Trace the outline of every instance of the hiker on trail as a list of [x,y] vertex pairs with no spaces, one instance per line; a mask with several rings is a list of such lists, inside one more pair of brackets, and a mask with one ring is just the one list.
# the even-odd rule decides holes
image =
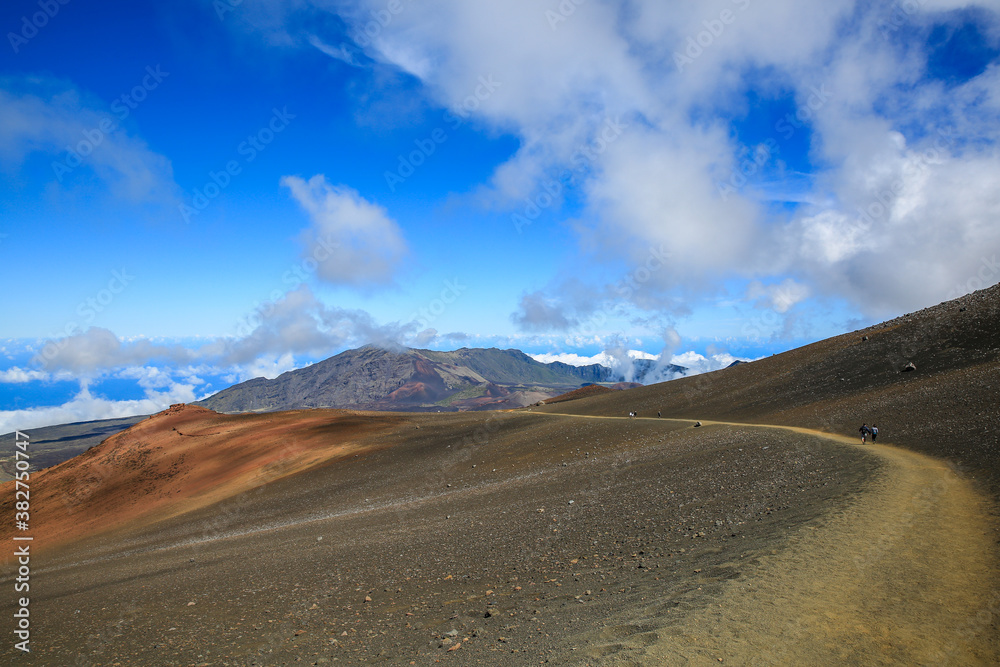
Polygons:
[[661,413],[659,410],[657,413],[657,417],[660,418],[661,418]]
[[876,440],[878,433],[878,429],[874,422],[870,430],[872,443],[874,444]]
[[865,422],[859,430],[861,434],[862,444],[865,444],[866,442],[867,435],[871,432],[869,428]]

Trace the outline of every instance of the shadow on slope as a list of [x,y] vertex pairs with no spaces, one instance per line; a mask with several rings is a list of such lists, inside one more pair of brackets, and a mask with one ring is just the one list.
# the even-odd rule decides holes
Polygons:
[[[31,476],[31,526],[35,550],[107,532],[121,526],[149,523],[204,507],[247,490],[324,463],[367,451],[371,444],[364,437],[391,427],[401,419],[391,416],[375,418],[341,411],[323,410],[235,416],[220,415],[208,409],[183,404],[157,414],[108,439],[79,456]],[[14,482],[7,482],[0,511],[14,517]],[[0,538],[8,539],[13,532],[12,524],[0,529]]]
[[580,414],[625,416],[631,409],[648,418],[661,411],[664,417],[723,420],[800,426],[854,436],[863,422],[880,426],[879,439],[951,460],[1000,496],[1000,350],[1000,285],[914,313],[768,358],[710,373],[534,410]]

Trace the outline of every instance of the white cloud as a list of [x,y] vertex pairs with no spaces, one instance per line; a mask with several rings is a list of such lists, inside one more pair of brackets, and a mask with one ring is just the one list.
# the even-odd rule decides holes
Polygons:
[[[671,380],[678,377],[695,375],[725,368],[737,360],[748,361],[744,358],[740,359],[726,352],[714,352],[708,356],[692,351],[672,355],[670,344],[680,344],[680,339],[668,335],[669,342],[661,354],[652,354],[638,350],[624,350],[624,348],[611,348],[591,356],[583,356],[572,353],[549,353],[528,355],[537,361],[544,363],[560,362],[576,366],[599,364],[616,371],[628,381],[636,381],[647,385]],[[686,367],[687,371],[680,373],[669,367],[672,365]],[[653,362],[652,366],[644,364],[641,368],[637,367],[635,361]]]
[[540,290],[529,294],[522,295],[517,311],[510,316],[511,321],[522,331],[564,331],[578,324],[578,320],[574,317],[567,315],[565,306],[555,300],[548,297]]
[[289,188],[293,197],[309,215],[312,225],[303,235],[305,247],[303,257],[308,261],[317,261],[316,275],[320,278],[331,283],[358,286],[389,284],[408,250],[401,228],[388,215],[385,209],[364,199],[358,192],[346,186],[328,184],[324,175],[316,175],[307,181],[297,176],[282,177],[281,184]]
[[195,352],[179,345],[157,345],[146,339],[140,339],[124,344],[112,331],[98,327],[92,327],[82,333],[45,342],[32,360],[46,370],[69,372],[82,375],[99,374],[107,370],[135,365],[143,365],[152,360],[166,360],[176,362],[188,361],[195,356]]
[[684,375],[689,376],[722,369],[727,367],[737,360],[744,361],[750,361],[746,358],[739,358],[725,352],[711,354],[707,357],[699,353],[691,351],[671,356],[670,364],[671,363],[688,368],[690,370]]
[[[211,339],[196,347],[174,342],[155,343],[147,338],[121,339],[110,330],[94,326],[79,334],[45,342],[33,359],[43,370],[29,372],[95,377],[117,370],[117,377],[137,380],[143,388],[164,386],[173,375],[157,370],[150,362],[167,363],[182,368],[191,363],[209,364],[218,367],[241,367],[240,376],[259,369],[261,375],[272,376],[294,367],[294,356],[316,357],[331,354],[335,349],[366,344],[402,344],[414,336],[416,324],[379,324],[365,311],[329,307],[316,298],[309,286],[303,283],[280,298],[255,312],[252,327],[244,337]],[[188,374],[195,382],[197,369],[188,366]],[[22,376],[11,369],[10,378]]]
[[[520,150],[494,171],[491,195],[515,209],[563,169],[573,173],[586,200],[578,225],[583,243],[609,261],[639,262],[649,247],[667,246],[672,261],[630,299],[657,303],[656,292],[712,293],[724,278],[774,283],[791,276],[800,293],[846,297],[871,316],[937,302],[979,265],[978,251],[1000,247],[997,192],[991,177],[1000,170],[995,112],[1000,106],[1000,68],[995,63],[970,81],[949,85],[928,75],[927,37],[934,26],[971,20],[968,13],[944,13],[954,8],[982,8],[976,16],[986,38],[997,44],[1000,20],[990,3],[918,2],[905,19],[913,38],[904,40],[879,28],[894,8],[851,1],[667,3],[657,0],[579,4],[555,23],[546,18],[546,7],[524,0],[489,5],[447,0],[395,15],[367,49],[372,57],[416,75],[441,105],[457,109],[486,75],[500,84],[473,112],[480,122],[520,137]],[[810,140],[813,174],[796,182],[794,199],[805,204],[787,220],[767,206],[767,192],[781,192],[773,184],[720,195],[718,187],[739,168],[739,145],[731,121],[747,113],[747,89],[765,96],[790,94],[806,115]],[[725,9],[733,16],[680,71],[674,58]],[[898,183],[886,216],[875,225],[859,225],[857,212]],[[943,128],[953,128],[962,141],[945,147],[940,161],[919,165]],[[523,309],[519,316],[528,325],[538,319],[562,327],[572,311],[555,312],[550,308]],[[353,3],[345,18],[358,24],[383,6],[380,0]],[[605,132],[616,118],[624,128],[613,136]],[[774,140],[787,139],[775,128]]]
[[156,413],[174,403],[197,401],[193,385],[176,383],[162,392],[147,391],[144,399],[116,401],[93,396],[90,392],[87,383],[83,383],[80,392],[71,400],[60,406],[0,411],[0,433],[7,433],[17,430],[23,431],[44,426]]
[[[18,88],[26,88],[32,91],[14,90],[9,79],[0,88],[0,159],[19,167],[29,155],[38,152],[47,154],[53,163],[52,180],[66,186],[77,181],[80,173],[94,173],[104,182],[115,196],[138,202],[151,201],[174,202],[176,190],[170,160],[148,148],[145,142],[121,127],[120,115],[111,113],[111,107],[103,108],[98,104],[85,101],[80,91],[64,84],[34,79],[19,84]],[[72,157],[67,147],[73,148],[77,158]]]
[[297,369],[301,366],[295,362],[294,356],[291,352],[278,355],[262,355],[248,364],[239,367],[237,383],[258,377],[273,379],[285,372]]
[[0,371],[0,383],[6,383],[19,384],[36,381],[45,381],[51,379],[51,375],[46,372],[34,370],[28,370],[17,367],[13,367],[9,369]]
[[311,34],[308,38],[309,43],[325,54],[333,58],[341,61],[353,66],[359,66],[351,50],[344,43],[337,47],[333,47],[325,43],[318,37]]
[[[582,366],[598,364],[611,367],[615,359],[607,352],[602,352],[589,356],[584,356],[573,353],[552,353],[532,354],[528,355],[540,363],[548,363],[559,362],[574,366]],[[660,357],[640,350],[627,350],[628,359],[641,359],[654,360]]]
[[778,313],[785,313],[797,304],[809,296],[809,287],[789,278],[778,284],[766,285],[759,281],[752,281],[747,287],[747,298],[756,302],[761,306],[772,309]]

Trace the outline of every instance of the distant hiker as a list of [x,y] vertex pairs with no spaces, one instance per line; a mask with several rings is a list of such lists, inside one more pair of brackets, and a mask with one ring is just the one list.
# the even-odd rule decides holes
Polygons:
[[869,428],[865,422],[859,430],[861,434],[862,444],[866,444],[866,439],[869,433],[871,432]]
[[661,418],[661,413],[659,410],[657,413],[657,417],[660,418]]
[[878,429],[874,422],[870,430],[872,443],[874,444],[876,440],[878,433]]

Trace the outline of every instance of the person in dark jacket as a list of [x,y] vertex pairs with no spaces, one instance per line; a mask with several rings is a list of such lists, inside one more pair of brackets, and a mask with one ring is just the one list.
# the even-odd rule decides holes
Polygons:
[[868,435],[871,431],[865,422],[859,430],[861,436],[862,444],[866,444],[866,439]]

